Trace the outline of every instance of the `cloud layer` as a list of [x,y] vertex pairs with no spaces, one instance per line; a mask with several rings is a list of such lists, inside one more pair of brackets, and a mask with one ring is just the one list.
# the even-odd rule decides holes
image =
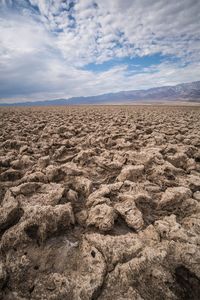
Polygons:
[[[52,0],[0,0],[0,71],[0,102],[6,101],[31,100],[50,98],[94,95],[109,92],[153,87],[190,81],[199,80],[200,74],[200,64],[199,60],[200,50],[200,1],[196,0],[159,1],[149,0],[95,0],[79,0],[74,1]],[[142,62],[147,56],[149,57],[147,66]]]

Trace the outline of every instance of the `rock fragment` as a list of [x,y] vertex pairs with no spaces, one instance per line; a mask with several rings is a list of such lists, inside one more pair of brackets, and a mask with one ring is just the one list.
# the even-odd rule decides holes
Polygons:
[[162,197],[160,202],[159,203],[159,208],[164,208],[169,207],[174,205],[178,205],[177,206],[183,202],[185,200],[191,197],[192,195],[192,193],[190,189],[183,187],[174,187],[172,188],[168,188],[164,193]]
[[90,209],[88,214],[87,225],[93,225],[103,231],[107,231],[111,230],[114,225],[114,222],[117,216],[117,215],[114,209],[106,204],[98,204]]
[[38,165],[43,169],[43,168],[47,167],[50,162],[50,159],[49,154],[48,156],[40,157],[38,161]]
[[4,231],[18,222],[22,214],[22,210],[20,208],[18,201],[12,196],[10,191],[7,191],[4,198],[0,208],[0,233],[4,232]]
[[136,181],[137,180],[141,177],[144,171],[144,165],[142,165],[130,166],[132,165],[124,167],[118,177],[117,176],[118,181],[120,181],[122,182],[126,180]]
[[3,248],[12,247],[21,243],[26,243],[32,240],[42,243],[53,234],[60,233],[67,229],[74,224],[74,217],[71,205],[70,203],[60,205],[56,205],[55,207],[49,206],[42,206],[38,205],[32,206],[27,207],[25,212],[19,223],[14,226],[3,235],[2,242]]
[[131,195],[121,194],[123,195],[119,195],[119,201],[121,201],[114,206],[114,207],[119,214],[124,218],[127,224],[130,228],[132,228],[137,231],[141,230],[144,224],[141,211],[136,207],[135,200],[133,196]]
[[200,176],[194,175],[189,175],[188,178],[189,183],[189,187],[193,192],[198,191],[200,191]]
[[195,193],[194,191],[193,197],[195,200],[200,201],[200,191],[196,191]]

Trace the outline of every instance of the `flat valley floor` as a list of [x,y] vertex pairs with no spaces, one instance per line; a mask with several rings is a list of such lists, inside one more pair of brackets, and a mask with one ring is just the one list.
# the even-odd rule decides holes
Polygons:
[[121,300],[200,299],[200,106],[65,106],[59,107],[0,108],[0,299],[7,300],[91,300]]

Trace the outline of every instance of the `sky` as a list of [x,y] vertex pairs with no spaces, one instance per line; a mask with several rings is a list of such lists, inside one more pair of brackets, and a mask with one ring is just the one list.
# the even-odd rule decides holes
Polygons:
[[0,103],[7,102],[12,103],[17,102],[96,95],[127,90],[144,89],[158,86],[173,85],[200,80],[200,0],[73,0],[0,0]]

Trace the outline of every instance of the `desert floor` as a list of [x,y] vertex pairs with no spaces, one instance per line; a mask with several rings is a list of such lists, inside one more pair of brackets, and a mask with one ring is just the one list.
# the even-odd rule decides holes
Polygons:
[[87,300],[91,299],[110,300],[200,299],[200,107],[166,106],[74,106],[70,107],[0,108],[0,115],[0,299],[7,300],[56,300],[60,299],[77,300]]

